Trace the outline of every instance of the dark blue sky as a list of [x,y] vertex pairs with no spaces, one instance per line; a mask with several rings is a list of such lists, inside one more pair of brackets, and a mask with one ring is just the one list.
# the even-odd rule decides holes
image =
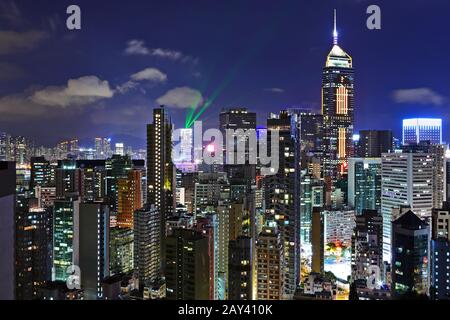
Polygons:
[[[218,114],[223,107],[246,107],[257,112],[262,125],[268,113],[295,106],[320,110],[321,71],[332,43],[332,17],[334,8],[338,9],[338,25],[341,47],[353,56],[356,73],[356,129],[392,129],[399,137],[402,117],[443,117],[445,129],[444,139],[448,141],[450,132],[447,119],[449,115],[450,27],[450,2],[446,0],[427,0],[367,1],[363,0],[227,1],[194,0],[190,1],[113,0],[58,0],[22,1],[2,0],[0,4],[0,130],[33,137],[37,143],[52,144],[64,138],[77,137],[84,139],[99,136],[135,137],[138,145],[145,139],[145,124],[151,120],[151,109],[161,101],[172,103],[171,113],[176,126],[183,125],[188,111],[187,104],[199,98],[203,101],[214,101],[201,118],[212,126],[218,122]],[[65,25],[66,9],[69,4],[78,4],[82,11],[82,31],[68,31]],[[382,30],[371,31],[366,28],[366,8],[371,4],[380,5],[382,12]]]

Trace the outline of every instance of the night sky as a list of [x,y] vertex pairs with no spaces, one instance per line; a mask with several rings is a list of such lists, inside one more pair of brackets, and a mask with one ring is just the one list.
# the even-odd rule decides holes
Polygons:
[[[217,126],[220,109],[230,107],[245,107],[258,112],[260,124],[264,124],[268,113],[291,107],[311,108],[319,112],[321,95],[321,72],[332,45],[333,9],[338,9],[339,45],[353,57],[356,71],[356,129],[392,129],[399,138],[402,118],[409,117],[441,117],[444,121],[444,140],[449,141],[450,87],[450,0],[400,0],[376,1],[354,0],[327,1],[199,0],[186,1],[116,0],[54,0],[24,1],[0,0],[0,131],[31,137],[39,144],[52,145],[63,139],[77,137],[83,141],[96,136],[112,136],[140,147],[145,141],[145,124],[152,120],[151,109],[161,103],[168,104],[176,127],[184,126],[189,106],[199,101],[211,105],[200,118],[210,126]],[[82,11],[82,31],[69,31],[66,27],[66,8],[71,4],[78,4]],[[380,5],[382,12],[382,30],[372,31],[366,28],[366,8],[372,4]]]

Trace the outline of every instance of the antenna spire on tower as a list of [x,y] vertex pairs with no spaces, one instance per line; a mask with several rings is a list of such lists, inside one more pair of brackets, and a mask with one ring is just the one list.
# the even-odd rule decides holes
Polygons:
[[336,9],[334,9],[334,23],[333,40],[333,44],[336,45],[338,44],[338,39],[337,22],[337,16]]

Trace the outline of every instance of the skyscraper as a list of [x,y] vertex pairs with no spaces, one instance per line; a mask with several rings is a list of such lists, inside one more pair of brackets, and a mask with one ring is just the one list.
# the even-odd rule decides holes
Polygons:
[[297,123],[299,127],[301,148],[302,156],[302,169],[307,168],[303,166],[303,162],[304,158],[308,158],[309,153],[314,153],[322,149],[323,127],[323,115],[314,113],[310,111],[304,110],[293,110],[297,116]]
[[133,162],[129,156],[125,156],[113,155],[110,159],[106,160],[105,164],[106,174],[106,191],[107,201],[110,207],[112,213],[115,214],[118,212],[118,196],[119,192],[118,185],[120,179],[128,179],[128,173],[133,167]]
[[75,265],[79,265],[79,234],[80,230],[79,225],[79,210],[80,202],[76,196],[74,197],[67,197],[62,200],[56,200],[54,204],[53,219],[53,274],[52,279],[59,281],[66,281],[68,276],[67,271],[68,267]]
[[228,182],[226,175],[224,172],[207,173],[199,172],[197,181],[194,187],[194,214],[200,213],[205,210],[209,206],[217,207],[222,194],[223,186],[227,184]]
[[[227,174],[231,184],[245,184],[254,185],[256,177],[256,164],[249,164],[250,153],[254,153],[257,151],[252,149],[249,143],[252,134],[256,136],[256,113],[250,112],[244,108],[232,108],[234,109],[225,110],[220,113],[220,128],[224,138],[227,137],[227,132],[235,131],[230,137],[233,137],[234,143],[225,139],[229,145],[224,146],[224,170]],[[238,143],[245,143],[245,150],[243,155],[239,154],[236,145]],[[233,159],[227,159],[227,152],[233,152]],[[245,159],[245,164],[238,163],[238,157]],[[235,150],[228,150],[228,147],[233,147]],[[238,134],[238,130],[242,130],[241,134]]]
[[323,142],[323,174],[328,184],[334,182],[340,173],[346,172],[347,166],[347,159],[353,155],[353,145],[352,140],[353,136],[354,114],[354,74],[352,57],[345,52],[338,44],[338,33],[336,25],[336,11],[333,38],[334,36],[333,46],[327,58],[322,77],[322,113],[324,118],[323,133],[324,131]]
[[359,133],[360,138],[359,140],[358,147],[355,151],[355,156],[363,158],[380,158],[382,153],[387,153],[393,150],[393,135],[391,130],[361,130]]
[[381,209],[381,158],[349,158],[348,177],[348,204],[353,207],[354,207],[357,214],[361,214],[364,209],[379,210]]
[[118,155],[123,156],[125,155],[124,144],[122,143],[116,143],[115,146],[115,150],[114,154]]
[[210,293],[210,263],[208,245],[208,238],[204,237],[201,232],[191,229],[175,228],[172,234],[167,237],[166,242],[166,276],[167,298],[171,300],[205,300],[209,299]]
[[253,300],[253,269],[254,265],[253,260],[254,243],[251,237],[245,236],[238,236],[238,237],[229,241],[228,274],[228,300]]
[[272,114],[267,121],[267,127],[271,135],[270,130],[279,130],[279,170],[274,175],[266,176],[264,180],[265,191],[266,213],[267,219],[277,223],[283,244],[284,250],[284,255],[283,263],[285,264],[284,271],[284,295],[287,297],[292,297],[300,280],[300,200],[300,170],[298,133],[297,129],[292,122],[292,115],[287,111],[281,111],[279,115]]
[[311,253],[312,224],[312,218],[313,208],[318,207],[323,207],[324,191],[324,187],[322,182],[314,176],[310,174],[304,174],[302,170],[302,176],[300,192],[300,237],[302,260],[310,257]]
[[88,160],[84,161],[77,161],[77,165],[80,170],[80,196],[82,201],[93,202],[101,202],[106,200],[106,174],[105,161],[99,160]]
[[444,198],[446,201],[450,201],[450,158],[448,154],[446,154],[444,160],[445,184],[446,194],[445,192]]
[[110,269],[111,275],[114,275],[122,273],[126,274],[131,272],[133,269],[134,236],[133,229],[116,227],[110,229]]
[[324,261],[325,239],[325,219],[324,214],[321,207],[314,207],[312,215],[312,236],[311,240],[312,252],[312,259],[311,268],[312,272],[320,274],[324,273]]
[[147,201],[150,205],[154,205],[158,211],[158,224],[160,228],[159,235],[159,244],[162,250],[161,255],[158,261],[163,262],[164,250],[165,224],[166,218],[172,216],[174,212],[175,205],[174,201],[175,197],[175,190],[176,186],[175,181],[174,166],[172,162],[172,125],[166,109],[163,107],[153,109],[153,123],[147,126]]
[[46,187],[49,186],[54,185],[55,181],[55,173],[49,162],[43,157],[31,157],[31,167],[30,188],[32,192],[36,186]]
[[119,178],[117,181],[117,223],[119,227],[126,228],[133,228],[133,222],[134,224],[133,216],[134,212],[142,207],[141,178],[141,171],[133,169],[128,171],[127,178]]
[[84,290],[84,295],[86,299],[90,300],[103,299],[102,284],[103,279],[109,276],[109,209],[107,205],[102,203],[81,203],[79,206],[79,265],[81,272],[81,285]]
[[80,170],[76,166],[76,162],[73,160],[63,160],[58,162],[58,167],[56,170],[56,197],[62,198],[76,194],[80,192]]
[[191,128],[182,128],[184,129],[180,129],[180,142],[178,148],[179,148],[178,152],[178,157],[174,158],[173,161],[177,166],[183,167],[183,163],[192,163],[193,161],[193,129]]
[[391,246],[391,223],[393,220],[393,209],[397,209],[406,205],[410,207],[416,214],[422,218],[431,217],[431,213],[433,206],[433,178],[434,162],[432,154],[421,152],[409,152],[407,153],[398,152],[382,154],[382,181],[381,210],[383,217],[383,224],[384,260],[390,262]]
[[412,211],[408,211],[399,218],[392,222],[392,258],[391,263],[392,273],[392,284],[391,286],[392,296],[397,297],[407,294],[428,294],[429,268],[429,236],[430,232],[429,225],[424,222],[416,215]]
[[281,300],[284,296],[284,273],[282,270],[284,265],[283,261],[284,259],[283,244],[280,234],[277,229],[276,224],[272,227],[263,227],[262,232],[259,234],[256,246],[257,254],[257,300]]
[[208,247],[209,269],[209,283],[210,287],[209,292],[209,300],[218,300],[219,295],[219,290],[220,284],[218,274],[218,224],[217,215],[212,207],[209,211],[204,213],[201,217],[197,217],[193,229],[198,231],[202,233],[202,235],[208,239]]
[[38,208],[36,199],[29,199],[23,194],[18,194],[18,205],[16,209],[16,299],[21,300],[31,300],[35,298],[37,293],[37,289],[47,281],[51,280],[51,258],[52,254],[51,231],[51,209]]
[[450,300],[450,233],[450,203],[444,202],[442,208],[437,208],[433,209],[432,218],[432,235],[430,247],[430,298],[438,300]]
[[16,183],[15,162],[0,162],[0,218],[0,289],[0,300],[13,300],[15,295],[14,289],[15,277],[15,203],[16,199],[15,190]]
[[107,138],[103,138],[97,137],[99,138],[95,138],[95,159],[106,159],[112,156],[111,143],[111,139]]
[[352,280],[365,280],[367,284],[368,277],[372,275],[371,267],[377,267],[381,270],[383,263],[383,226],[381,213],[376,210],[362,210],[361,214],[356,215],[356,225],[352,239]]
[[432,144],[442,144],[442,119],[415,118],[416,119],[403,119],[403,144],[417,144],[428,141]]
[[448,145],[444,144],[433,144],[428,141],[423,141],[418,144],[403,145],[401,149],[405,152],[420,153],[427,153],[433,160],[433,171],[432,175],[433,193],[433,207],[437,208],[442,206],[442,204],[446,199],[446,156]]
[[142,284],[155,281],[161,276],[161,252],[160,227],[159,210],[154,206],[148,205],[134,213],[134,270]]
[[4,132],[0,132],[0,161],[8,161],[9,159],[10,139],[9,135],[8,134]]

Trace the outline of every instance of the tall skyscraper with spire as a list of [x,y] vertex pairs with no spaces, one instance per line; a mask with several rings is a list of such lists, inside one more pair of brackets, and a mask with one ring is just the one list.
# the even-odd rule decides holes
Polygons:
[[327,57],[325,66],[323,70],[322,83],[322,112],[324,120],[323,133],[323,175],[327,183],[331,185],[338,177],[342,175],[347,171],[348,159],[353,153],[353,146],[352,142],[354,117],[354,71],[352,61],[352,57],[341,48],[338,43],[338,35],[335,9],[334,16],[333,47]]

